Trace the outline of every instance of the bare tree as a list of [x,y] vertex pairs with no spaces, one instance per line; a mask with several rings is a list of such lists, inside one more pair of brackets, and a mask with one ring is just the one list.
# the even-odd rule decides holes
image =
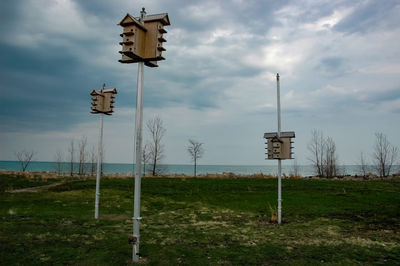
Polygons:
[[55,159],[55,164],[56,162],[55,168],[58,175],[62,175],[61,174],[63,171],[63,154],[61,150],[57,149],[54,159]]
[[78,149],[79,147],[79,160],[78,171],[79,175],[81,175],[85,174],[86,162],[86,153],[87,137],[85,136],[83,136],[80,141],[79,144]]
[[105,146],[103,142],[101,153],[101,166],[100,164],[101,173],[103,176],[105,165]]
[[28,166],[32,160],[33,157],[35,153],[33,150],[28,151],[24,149],[24,150],[17,152],[15,152],[15,154],[19,163],[20,163],[22,172],[25,172]]
[[90,150],[90,170],[91,176],[94,176],[95,171],[96,167],[97,159],[97,155],[95,147],[93,146]]
[[145,144],[142,152],[142,156],[143,170],[143,175],[145,175],[146,171],[146,166],[148,163],[150,159],[150,155],[149,144],[147,144],[149,143]]
[[74,171],[74,157],[75,151],[74,144],[74,140],[72,139],[70,143],[70,145],[68,149],[70,161],[70,175],[72,178]]
[[327,177],[332,177],[336,176],[338,172],[337,163],[336,147],[335,143],[331,137],[329,137],[324,141],[325,149],[325,157],[323,162],[324,176]]
[[294,158],[292,167],[293,171],[293,175],[296,177],[300,176],[300,166],[299,166],[296,158],[295,160]]
[[335,143],[331,137],[324,138],[322,131],[312,130],[312,137],[310,143],[308,144],[308,148],[312,155],[309,159],[312,163],[316,170],[317,175],[321,177],[335,177],[338,173],[338,166],[337,160],[338,162],[336,151],[336,147]]
[[367,174],[367,162],[365,156],[363,152],[360,152],[359,163],[360,171],[365,179],[366,176]]
[[[96,171],[97,171],[97,164],[98,152],[97,147],[93,146],[92,147],[89,151],[88,154],[85,155],[85,158],[84,171],[88,170],[85,167],[90,168],[90,172],[91,176],[94,176]],[[102,146],[101,157],[102,155],[100,162],[101,160],[100,168],[101,174],[103,174],[105,153],[104,143]],[[89,160],[87,164],[86,162],[86,155],[90,157],[88,157]]]
[[194,163],[194,176],[196,177],[197,160],[201,158],[202,158],[203,154],[204,154],[203,143],[201,143],[191,139],[189,139],[189,145],[187,148],[187,150],[191,158]]
[[152,165],[152,174],[153,176],[157,175],[158,170],[157,165],[164,156],[164,146],[161,142],[166,130],[163,125],[163,121],[162,120],[159,116],[155,116],[154,118],[150,119],[147,123],[147,128],[149,131],[151,137],[151,141],[149,146],[150,156],[150,161]]
[[383,133],[375,133],[376,138],[374,148],[373,158],[375,170],[376,170],[380,177],[385,177],[389,175],[393,165],[397,159],[398,155],[398,148],[391,145],[391,144],[387,138]]
[[312,133],[312,137],[310,142],[308,145],[308,149],[311,153],[311,157],[309,158],[308,158],[312,163],[314,167],[316,170],[317,175],[321,177],[323,176],[323,159],[325,155],[325,148],[324,139],[323,135],[321,131],[313,130]]

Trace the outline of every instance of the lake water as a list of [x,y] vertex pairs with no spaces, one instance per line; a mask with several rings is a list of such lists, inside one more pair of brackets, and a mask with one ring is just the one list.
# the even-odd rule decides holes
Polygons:
[[[247,175],[260,173],[267,174],[276,175],[278,171],[277,165],[197,165],[197,174],[220,174],[230,172],[237,174]],[[160,165],[162,174],[180,174],[193,175],[193,165],[167,164],[165,165]],[[134,169],[134,164],[110,163],[105,163],[103,171],[108,174],[117,173],[126,174],[133,173]],[[26,171],[33,172],[55,172],[57,167],[55,162],[31,162]],[[0,161],[0,169],[10,171],[20,171],[21,167],[18,161]],[[340,167],[340,173],[343,175],[353,175],[361,173],[359,165],[345,165]],[[298,173],[302,176],[311,176],[315,175],[314,168],[310,165],[298,165]],[[282,172],[288,175],[294,173],[294,169],[293,165],[282,165]],[[69,172],[70,167],[69,163],[62,163],[62,172]],[[86,168],[86,172],[90,172],[91,166],[88,164]],[[76,162],[74,169],[78,170],[78,165]],[[396,166],[394,170],[398,171],[400,167]],[[370,167],[369,172],[373,172],[372,166]]]

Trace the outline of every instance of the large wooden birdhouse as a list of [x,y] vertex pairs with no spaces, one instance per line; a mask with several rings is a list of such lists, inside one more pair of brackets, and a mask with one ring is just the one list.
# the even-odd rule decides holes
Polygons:
[[119,24],[123,27],[123,32],[121,35],[123,41],[119,43],[123,46],[120,52],[122,55],[122,59],[118,62],[125,63],[144,62],[146,66],[157,67],[157,61],[166,59],[162,56],[162,52],[165,51],[163,44],[166,40],[163,36],[167,31],[163,28],[170,25],[169,18],[167,13],[162,14],[155,14],[146,16],[142,19],[133,17],[129,14],[126,15]]

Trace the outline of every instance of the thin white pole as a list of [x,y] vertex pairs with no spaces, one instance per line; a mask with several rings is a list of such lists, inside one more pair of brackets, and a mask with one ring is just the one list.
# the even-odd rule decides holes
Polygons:
[[138,62],[137,95],[136,121],[135,125],[136,129],[135,144],[135,148],[136,152],[135,155],[136,159],[135,166],[135,179],[134,202],[134,206],[133,229],[133,235],[136,239],[136,241],[133,245],[133,249],[132,262],[138,262],[139,260],[140,232],[139,230],[141,217],[140,216],[140,205],[141,183],[141,171],[142,137],[142,120],[143,114],[142,105],[143,101],[142,96],[144,73],[144,62]]
[[[134,201],[134,206],[133,229],[133,237],[137,240],[133,243],[132,258],[132,262],[138,262],[140,257],[139,249],[140,245],[140,206],[141,184],[141,178],[142,174],[141,170],[142,148],[142,126],[143,112],[142,107],[143,103],[143,99],[142,95],[144,79],[144,63],[139,61],[138,65],[137,88],[136,120],[135,123],[136,132],[135,133],[135,178]],[[144,24],[144,18],[146,14],[145,10],[146,9],[142,8],[140,19],[139,18],[140,23]]]
[[282,207],[282,203],[281,186],[281,161],[282,160],[278,159],[278,224],[281,224],[281,219]]
[[[282,204],[281,185],[281,159],[278,159],[278,224],[281,224],[281,217],[282,207],[281,202]],[[280,138],[281,132],[281,123],[280,104],[280,85],[279,74],[278,72],[276,76],[277,82],[277,111],[278,129],[278,133],[277,131],[278,138]]]
[[97,165],[96,184],[95,204],[95,219],[98,219],[99,211],[99,207],[100,187],[100,177],[101,173],[102,153],[102,148],[103,128],[103,113],[100,113],[100,127],[99,132],[98,151]]
[[281,129],[281,118],[280,101],[280,77],[278,72],[276,77],[277,79],[277,107],[278,123],[278,137],[280,137]]

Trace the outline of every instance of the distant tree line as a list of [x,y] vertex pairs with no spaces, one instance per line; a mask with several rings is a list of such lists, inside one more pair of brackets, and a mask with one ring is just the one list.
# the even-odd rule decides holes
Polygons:
[[[94,176],[97,168],[97,147],[93,146],[89,148],[87,142],[87,137],[82,135],[76,146],[76,141],[73,139],[70,141],[67,150],[67,154],[65,157],[62,151],[58,149],[54,157],[55,163],[55,169],[58,174],[61,175],[66,173],[70,176],[78,175],[79,176],[89,175]],[[103,171],[104,156],[104,146],[103,149],[103,156],[101,168],[101,171]]]
[[[74,138],[69,142],[65,155],[61,149],[57,149],[54,156],[54,170],[58,175],[81,176],[91,175],[95,176],[97,167],[97,149],[94,145],[89,149],[86,136],[83,136],[77,142]],[[144,145],[142,153],[143,173],[149,173],[153,176],[161,175],[166,170],[166,166],[161,164],[162,161],[165,157],[165,148],[163,141],[166,131],[163,121],[158,115],[147,121],[146,126],[146,131],[148,136],[148,140]],[[203,143],[190,139],[187,150],[194,165],[194,176],[196,176],[197,162],[203,156],[204,150]],[[15,154],[23,172],[25,171],[35,155],[34,151],[23,150]],[[103,172],[104,154],[104,147],[102,147],[103,151],[103,155],[101,169]]]
[[[149,139],[144,146],[142,153],[142,157],[143,169],[144,174],[149,173],[153,176],[156,176],[161,174],[166,170],[166,166],[161,164],[162,159],[164,159],[165,155],[165,147],[162,142],[166,131],[163,121],[159,116],[156,116],[147,121],[146,126],[147,131]],[[198,142],[194,140],[189,140],[189,146],[187,147],[190,157],[194,163],[194,176],[196,176],[196,172],[197,162],[202,156],[204,152],[203,143]]]
[[[83,135],[77,144],[74,139],[71,140],[68,147],[66,157],[59,148],[54,156],[55,164],[55,170],[59,175],[67,173],[71,176],[77,175],[81,176],[89,174],[95,176],[97,161],[97,150],[94,146],[89,149],[87,143],[87,137]],[[307,146],[310,153],[308,159],[314,167],[316,176],[330,178],[343,174],[344,173],[340,173],[335,141],[330,137],[325,137],[321,131],[313,130],[311,134],[311,139]],[[379,177],[387,177],[392,173],[396,164],[400,164],[399,159],[399,149],[392,145],[385,134],[379,132],[375,134],[375,141],[372,154],[369,161],[363,152],[360,153],[359,162],[360,171],[363,176],[367,176],[371,171],[376,173]],[[162,119],[158,116],[147,121],[146,128],[150,138],[144,146],[142,155],[143,169],[144,174],[149,173],[153,176],[157,176],[165,170],[165,166],[159,163],[165,156],[165,147],[162,142],[164,136],[166,131]],[[197,164],[204,154],[204,144],[189,138],[189,143],[186,149],[190,157],[194,164],[194,176],[197,176]],[[14,153],[21,167],[21,171],[25,172],[36,153],[34,151],[25,149]],[[298,175],[299,167],[296,160],[294,164],[296,177]],[[104,146],[103,148],[103,155],[102,162],[104,162]],[[101,165],[101,171],[103,171],[103,165]]]
[[[311,162],[318,177],[322,177],[331,178],[341,174],[343,174],[339,172],[338,159],[335,142],[331,137],[325,137],[321,131],[313,130],[311,134],[311,139],[307,146],[310,153],[309,161]],[[383,177],[389,176],[393,169],[393,166],[398,162],[399,152],[398,148],[392,145],[385,134],[381,133],[375,133],[375,143],[373,147],[373,152],[371,156],[371,162],[373,170],[378,176]],[[359,160],[360,170],[364,177],[368,174],[368,161],[362,151]]]
[[[75,140],[71,140],[67,149],[67,156],[65,156],[61,149],[57,149],[54,158],[54,169],[57,174],[60,175],[67,173],[71,176],[76,175],[82,176],[87,174],[94,175],[96,167],[97,161],[97,155],[95,151],[96,150],[93,146],[89,151],[87,145],[87,137],[83,136],[79,141],[77,147],[75,144]],[[21,171],[24,173],[33,159],[36,152],[29,150],[25,150],[19,151],[14,153],[21,167]]]

